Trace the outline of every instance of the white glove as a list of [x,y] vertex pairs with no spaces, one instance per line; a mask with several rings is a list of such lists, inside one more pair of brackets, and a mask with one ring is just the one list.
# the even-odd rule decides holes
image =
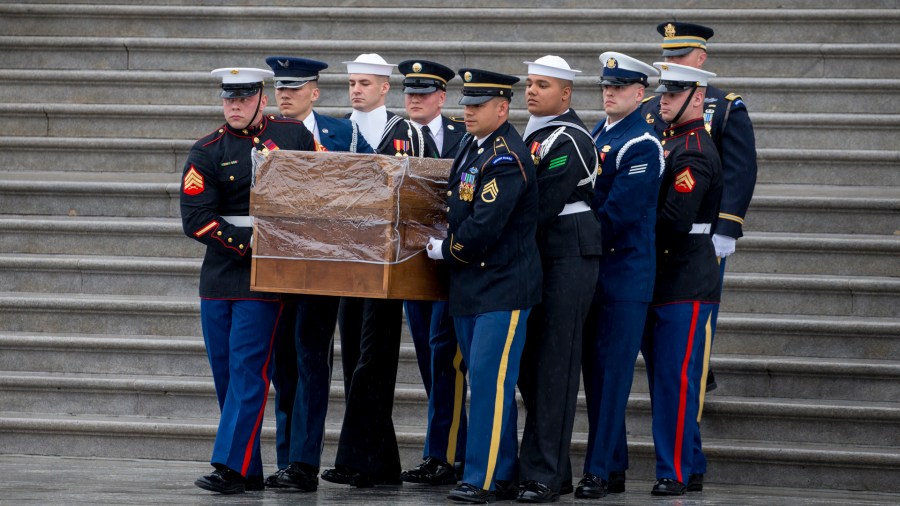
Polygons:
[[723,258],[727,257],[735,252],[735,247],[736,239],[728,236],[717,234],[713,234],[712,239],[717,257]]
[[443,240],[436,239],[432,237],[429,237],[429,241],[426,247],[426,251],[429,257],[430,258],[436,260],[443,260],[442,250],[442,246]]

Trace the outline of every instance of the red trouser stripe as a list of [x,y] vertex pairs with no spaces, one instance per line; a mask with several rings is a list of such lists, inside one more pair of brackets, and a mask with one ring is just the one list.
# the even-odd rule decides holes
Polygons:
[[263,420],[265,410],[268,396],[269,383],[270,379],[267,374],[268,366],[271,360],[274,341],[284,304],[280,304],[278,312],[270,339],[268,355],[261,372],[263,382],[266,386],[263,391],[263,397],[258,415],[253,430],[248,441],[242,466],[241,474],[246,477],[251,461],[253,454],[253,446],[257,436],[260,432],[260,427]]
[[674,462],[675,470],[678,481],[684,483],[681,466],[681,456],[682,452],[688,385],[689,381],[688,374],[695,331],[699,313],[700,303],[695,301],[693,305],[691,322],[684,359],[682,365],[677,424],[674,451]]

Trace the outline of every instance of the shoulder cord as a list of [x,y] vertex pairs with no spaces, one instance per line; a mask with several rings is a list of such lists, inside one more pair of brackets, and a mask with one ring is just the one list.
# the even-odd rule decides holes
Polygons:
[[419,150],[415,152],[415,145],[414,148],[414,156],[424,157],[425,143],[423,134],[420,128],[412,122],[408,120],[405,120],[408,127],[407,134],[410,139],[411,144],[414,143],[413,130],[416,132],[419,142]]
[[665,159],[662,147],[658,139],[646,132],[642,135],[631,139],[620,149],[616,161],[616,171],[618,172],[621,161],[624,155],[629,148],[635,144],[647,140],[651,140],[657,147],[659,152],[660,172],[661,176],[665,168]]
[[[578,145],[573,137],[565,131],[567,127],[571,127],[581,132],[590,139],[591,137],[587,131],[579,126],[571,123],[554,121],[547,124],[550,125],[563,125],[556,129],[542,144],[539,157],[543,158],[548,153],[553,144],[560,135],[564,135],[571,140],[586,172],[587,176],[579,181],[577,186],[582,186],[588,184],[593,186],[597,175],[596,168],[596,147],[593,151],[593,155],[591,158],[592,163],[589,165],[578,148]],[[592,140],[591,145],[594,145]]]
[[349,147],[349,151],[353,153],[357,152],[358,136],[358,126],[355,122],[351,121],[351,141]]

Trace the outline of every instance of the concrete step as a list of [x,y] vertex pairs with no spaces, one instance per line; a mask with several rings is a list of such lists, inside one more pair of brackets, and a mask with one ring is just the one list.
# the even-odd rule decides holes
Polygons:
[[[559,0],[550,5],[541,0],[458,0],[453,7],[478,8],[506,8],[513,7],[518,8],[527,7],[535,9],[553,9],[594,8],[597,3],[593,0]],[[841,0],[791,0],[790,4],[793,9],[828,8],[865,9],[882,9],[893,5],[890,0],[861,0],[845,6]],[[406,3],[396,0],[303,0],[303,7],[383,7],[402,8],[409,7]],[[713,0],[695,0],[690,5],[696,9],[739,8],[746,7],[745,3],[732,0],[717,1]],[[247,6],[246,0],[205,0],[202,5],[219,6]],[[193,0],[154,0],[152,5],[163,6],[195,5]],[[784,0],[759,0],[753,4],[761,8],[784,8],[785,4]],[[96,0],[43,0],[42,4],[94,4]],[[443,0],[420,0],[416,5],[420,7],[445,7]],[[673,3],[668,0],[653,0],[644,5],[660,8],[670,8]],[[266,5],[296,7],[297,2],[293,0],[273,0]],[[144,0],[117,0],[117,5],[148,5]]]
[[[709,394],[713,398],[752,397],[761,402],[765,399],[804,399],[826,401],[895,402],[900,398],[900,362],[892,359],[874,360],[803,357],[787,357],[752,355],[726,355],[719,352],[714,345],[709,367],[715,372],[718,388]],[[638,357],[632,392],[647,393],[648,389],[643,357]]]
[[[335,68],[365,52],[377,52],[391,63],[414,57],[439,61],[452,68],[483,67],[499,72],[513,74],[522,73],[522,63],[540,55],[555,54],[566,58],[572,68],[599,73],[598,57],[603,51],[616,50],[648,62],[660,60],[659,36],[651,33],[641,38],[647,42],[602,43],[531,41],[504,42],[500,54],[494,45],[474,40],[463,40],[454,27],[453,40],[426,40],[333,40],[331,34],[324,39],[300,40],[293,31],[281,39],[272,38],[248,40],[242,36],[236,40],[209,38],[19,36],[0,36],[0,50],[6,55],[4,69],[23,69],[42,68],[66,69],[191,71],[218,68],[224,65],[260,67],[267,55],[300,54],[331,63]],[[886,37],[883,43],[724,43],[715,45],[716,63],[708,69],[727,77],[759,77],[759,68],[766,68],[767,77],[853,78],[863,76],[875,79],[900,79],[900,68],[893,64],[899,45]],[[657,23],[649,20],[650,30]],[[593,32],[586,40],[595,38]]]
[[[68,456],[117,457],[123,455],[139,455],[143,458],[174,460],[203,460],[209,457],[216,427],[216,420],[192,420],[189,424],[176,420],[121,417],[50,415],[37,416],[4,411],[0,416],[0,441],[9,453],[37,455],[58,454],[62,446]],[[898,492],[900,488],[893,477],[900,468],[900,454],[891,446],[853,446],[809,443],[786,446],[781,442],[774,443],[705,439],[703,448],[710,462],[710,482],[755,484],[769,487],[780,486],[807,487]],[[629,439],[630,480],[653,480],[653,441],[646,436]],[[420,462],[424,427],[395,426],[404,469]],[[262,442],[263,458],[269,471],[274,465],[274,430],[271,419],[264,423]],[[323,467],[331,467],[339,427],[328,425]],[[572,453],[573,466],[577,469],[584,456],[586,444],[584,433],[573,436]]]
[[762,274],[750,273],[730,273],[725,276],[722,310],[740,313],[758,313],[810,315],[878,317],[897,318],[900,314],[900,307],[895,303],[900,292],[900,277],[866,277],[819,275]]
[[13,172],[0,172],[0,214],[56,215],[73,217],[82,216],[157,217],[179,218],[180,175],[159,173],[114,173],[39,171],[17,171]]
[[[124,131],[138,133],[144,138],[171,138],[196,139],[207,134],[223,121],[221,105],[197,106],[74,104],[58,104],[0,104],[0,120],[9,123],[9,135],[29,137],[67,137],[71,136],[120,137]],[[883,150],[892,146],[893,134],[900,126],[900,114],[887,114],[849,117],[837,114],[751,113],[757,145],[772,148],[788,148],[813,149],[823,145],[838,145],[843,143],[865,150]],[[523,128],[529,117],[527,110],[522,108],[523,98],[511,112],[510,119],[516,125]],[[581,117],[587,124],[592,125],[606,117],[597,110],[581,110]],[[333,116],[342,116],[350,111],[349,107],[322,107],[319,112]],[[445,111],[451,115],[460,116],[461,109],[453,107]],[[278,114],[277,108],[271,107],[267,110],[271,114]]]
[[[868,359],[881,360],[900,356],[900,322],[895,318],[884,318],[813,315],[726,313],[720,313],[713,351],[717,354],[751,355],[781,357],[818,357],[830,359]],[[725,293],[725,299],[729,298],[731,294]]]
[[144,295],[161,296],[166,295],[184,297],[196,296],[201,263],[201,259],[107,256],[0,254],[0,286],[9,291],[51,293],[61,294],[66,293]]
[[[180,176],[193,139],[158,139],[83,137],[13,137],[0,137],[0,149],[9,154],[6,164],[0,170],[15,172],[106,172],[119,173],[126,172],[171,174],[175,182]],[[770,184],[832,184],[844,186],[873,186],[900,187],[900,152],[893,150],[846,150],[792,149],[757,147],[759,169],[758,182]],[[212,127],[219,123],[211,122]]]
[[739,241],[737,254],[728,258],[727,265],[728,272],[779,274],[795,274],[877,276],[894,276],[898,274],[898,258],[900,254],[900,235],[818,234],[749,232]]
[[822,184],[809,185],[767,184],[757,184],[745,221],[745,230],[764,232],[791,232],[803,234],[850,234],[895,235],[900,228],[900,188],[887,186],[842,186]]
[[[108,374],[21,372],[0,372],[0,394],[5,410],[24,413],[159,417],[184,420],[216,417],[219,413],[212,382],[209,377],[127,376]],[[900,406],[895,402],[830,401],[726,396],[712,395],[704,405],[703,434],[710,439],[743,439],[747,440],[864,445],[877,441],[883,446],[900,446],[900,434],[895,429],[900,420]],[[398,384],[395,392],[393,418],[396,424],[411,427],[424,424],[427,416],[427,399],[422,385]],[[635,393],[630,398],[627,424],[630,436],[651,436],[651,408],[648,394]],[[344,414],[344,390],[340,380],[332,385],[327,419],[329,423],[340,424]],[[583,392],[579,397],[574,431],[586,433],[589,429]],[[270,389],[270,397],[265,416],[273,418],[274,390]],[[520,430],[524,421],[524,407],[519,398]]]
[[757,146],[758,176],[757,182],[768,184],[830,184],[844,186],[873,186],[896,187],[900,185],[900,150],[848,150],[769,148]]
[[[658,36],[654,29],[659,20],[691,17],[692,21],[716,27],[724,42],[756,42],[760,30],[765,30],[768,40],[784,43],[803,43],[827,33],[829,42],[858,43],[887,39],[895,34],[891,29],[900,19],[900,14],[894,9],[711,9],[702,11],[657,9],[580,9],[536,10],[493,8],[444,8],[406,7],[405,14],[417,20],[403,35],[408,40],[433,40],[436,33],[454,34],[458,39],[476,41],[526,41],[531,40],[582,41],[601,31],[607,40],[630,42],[653,40]],[[19,5],[0,5],[0,31],[9,35],[58,35],[106,37],[124,36],[173,38],[186,35],[238,39],[251,32],[279,38],[376,40],[384,36],[384,24],[397,20],[396,8],[340,7],[243,7],[197,6]],[[484,24],[491,25],[491,30],[482,30]],[[456,27],[451,33],[447,26]]]
[[57,217],[49,217],[22,215],[1,215],[0,220],[0,250],[9,253],[119,256],[172,257],[199,258],[204,254],[206,247],[184,235],[180,219],[170,218]]
[[[52,81],[44,80],[40,69],[0,69],[0,102],[20,103],[24,97],[28,103],[119,104],[195,105],[211,103],[215,97],[210,91],[214,83],[207,72],[161,72],[126,70],[91,71],[81,70],[59,70]],[[741,78],[721,77],[710,81],[720,88],[740,93],[753,112],[798,112],[863,113],[879,114],[892,111],[879,99],[900,90],[900,79],[845,79],[745,77]],[[347,105],[347,78],[344,64],[331,61],[331,68],[323,72],[318,82],[321,93],[316,105],[320,107],[331,106],[339,107]],[[576,79],[572,105],[577,110],[602,109],[601,93],[596,84],[600,69],[596,63],[589,68],[582,69],[585,75]],[[403,109],[403,100],[401,95],[402,77],[398,73],[390,80],[394,92],[387,96],[387,106],[392,109]],[[450,83],[447,107],[457,107],[460,83],[458,79]],[[524,63],[516,74],[524,80],[526,67]],[[274,98],[269,87],[270,101]]]
[[195,297],[102,295],[29,293],[23,292],[0,292],[0,312],[4,313],[3,331],[60,333],[150,335],[168,336],[200,335],[199,308],[199,299]]

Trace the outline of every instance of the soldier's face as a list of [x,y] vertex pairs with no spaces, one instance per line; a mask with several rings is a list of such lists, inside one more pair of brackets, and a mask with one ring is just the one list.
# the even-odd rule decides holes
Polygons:
[[363,112],[369,112],[379,107],[384,104],[384,99],[390,87],[387,77],[368,74],[350,74],[349,79],[349,96],[352,108],[355,110]]
[[[690,93],[686,90],[681,92],[665,92],[660,95],[660,115],[665,122],[671,123],[675,118]],[[681,119],[683,121],[691,118],[687,115],[683,115]]]
[[699,48],[695,48],[685,55],[675,56],[669,56],[665,57],[665,62],[678,64],[697,68],[701,68],[706,60],[707,54],[705,50]]
[[481,104],[464,106],[464,119],[467,131],[474,136],[478,138],[484,138],[495,130],[506,120],[508,113],[509,102],[505,99],[497,97]]
[[299,88],[276,88],[275,93],[276,100],[280,113],[286,117],[301,120],[305,119],[311,111],[314,103],[319,98],[319,90],[315,82],[310,82]]
[[602,86],[603,107],[611,122],[618,121],[637,109],[644,95],[644,89],[643,85],[637,84],[632,84],[625,86],[614,86],[606,85]]
[[[223,109],[226,122],[233,128],[239,129],[257,125],[262,119],[262,114],[257,114],[257,112],[261,113],[265,108],[267,104],[267,96],[263,93],[261,97],[258,94],[250,97],[230,98],[223,99]],[[247,124],[256,114],[256,118],[251,126]]]
[[571,81],[539,75],[529,74],[526,80],[526,104],[529,113],[536,116],[549,116],[562,114],[568,107],[568,101],[571,94]]
[[408,117],[413,121],[422,125],[426,125],[440,114],[445,101],[446,92],[439,90],[434,92],[426,94],[416,94],[408,93],[404,95],[405,106]]

